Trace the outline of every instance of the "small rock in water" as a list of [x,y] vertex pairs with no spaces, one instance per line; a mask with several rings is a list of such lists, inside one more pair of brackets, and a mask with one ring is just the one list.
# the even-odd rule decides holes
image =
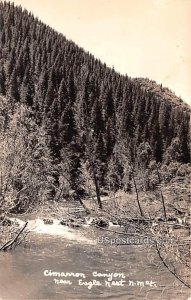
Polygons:
[[75,228],[79,228],[80,226],[80,224],[78,223],[72,223],[70,226],[70,227]]
[[112,220],[112,225],[119,225],[118,221],[114,220]]
[[53,224],[53,220],[49,219],[43,219],[44,224],[47,225],[52,225]]
[[60,225],[67,226],[68,223],[67,220],[64,219],[60,221]]
[[82,224],[85,224],[86,222],[85,218],[79,218],[78,221],[79,222]]
[[74,219],[68,218],[70,219],[64,219],[60,221],[60,223],[61,225],[70,227],[75,228],[80,227],[81,223],[80,225],[80,222],[76,222]]
[[9,226],[13,225],[13,223],[10,219],[6,218],[5,219],[2,215],[2,217],[0,217],[0,221],[1,225],[5,226]]
[[92,225],[97,225],[97,226],[105,228],[109,226],[109,224],[108,220],[107,220],[103,218],[96,218],[92,221]]

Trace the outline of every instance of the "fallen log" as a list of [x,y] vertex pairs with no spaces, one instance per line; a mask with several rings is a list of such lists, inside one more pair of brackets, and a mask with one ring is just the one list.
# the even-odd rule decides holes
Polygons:
[[111,229],[101,227],[97,225],[95,225],[93,226],[101,230],[117,234],[127,236],[137,236],[141,238],[145,238],[149,237],[147,235],[143,235],[135,232],[136,233],[129,233],[120,231],[116,231]]
[[163,257],[160,250],[158,243],[156,243],[156,249],[160,259],[165,267],[167,268],[170,273],[174,275],[174,277],[180,281],[180,282],[186,286],[186,287],[191,288],[191,286],[189,282],[187,282],[176,273],[175,268],[172,270],[168,264]]
[[19,237],[24,231],[28,224],[28,222],[26,222],[22,228],[20,230],[15,237],[15,238],[12,239],[8,241],[0,247],[0,251],[5,251],[12,248],[13,246],[17,241]]

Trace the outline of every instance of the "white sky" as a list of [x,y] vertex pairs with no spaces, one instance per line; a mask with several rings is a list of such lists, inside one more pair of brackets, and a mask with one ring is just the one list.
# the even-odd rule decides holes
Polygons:
[[99,58],[109,66],[113,66],[118,71],[133,77],[147,77],[158,82],[171,89],[175,92],[177,96],[181,96],[185,101],[191,104],[191,40],[190,36],[191,20],[191,0],[14,0],[14,4],[20,4],[25,8],[31,11],[43,21],[79,45]]

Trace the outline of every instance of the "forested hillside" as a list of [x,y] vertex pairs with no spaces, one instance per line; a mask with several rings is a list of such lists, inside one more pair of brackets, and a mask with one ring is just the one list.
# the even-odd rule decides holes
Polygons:
[[[122,188],[130,191],[133,175],[137,170],[141,170],[145,181],[154,164],[168,168],[170,164],[177,163],[177,170],[183,164],[189,163],[189,108],[184,102],[168,89],[148,79],[139,78],[135,79],[122,75],[109,68],[77,45],[41,22],[30,13],[7,2],[0,2],[0,86],[1,150],[1,194],[9,198],[15,197],[14,203],[20,203],[25,199],[30,201],[43,196],[58,199],[62,198],[65,194],[72,193],[78,199],[87,192],[86,183],[89,179],[93,182],[99,203],[101,188],[116,190]],[[147,180],[144,184],[146,189],[153,188],[153,182]]]

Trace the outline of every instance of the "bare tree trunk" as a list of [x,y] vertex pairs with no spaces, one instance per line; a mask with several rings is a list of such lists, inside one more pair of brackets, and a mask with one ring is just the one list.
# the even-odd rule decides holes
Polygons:
[[94,165],[93,168],[93,178],[95,186],[96,191],[96,195],[99,208],[101,209],[103,208],[102,205],[100,194],[100,190],[99,183],[96,176],[94,168]]
[[134,171],[131,165],[132,176],[133,180],[136,193],[136,197],[139,209],[141,216],[142,217],[144,217],[144,214],[141,207],[139,199],[138,191],[136,183],[134,173]]
[[103,208],[102,205],[100,194],[100,190],[99,181],[98,181],[95,169],[95,165],[94,158],[92,156],[91,146],[89,134],[88,132],[87,139],[87,154],[90,167],[91,167],[93,178],[92,177],[95,187],[97,200],[99,208],[101,209]]
[[[75,191],[75,192],[77,196],[77,199],[81,205],[85,208],[85,206],[83,202],[79,196],[78,197],[78,192],[76,188]],[[60,198],[62,193],[63,187],[63,185],[62,185],[60,193],[57,200],[58,202]],[[69,182],[70,185],[70,180],[66,177],[68,176],[65,176],[62,172],[62,176]]]
[[[160,190],[162,201],[163,208],[165,221],[167,220],[166,209],[165,205],[164,198],[161,187]],[[157,163],[156,166],[157,172],[159,183],[160,185],[161,180],[158,168]]]
[[2,170],[1,168],[0,179],[0,196],[2,196],[3,186],[3,181],[2,174]]

